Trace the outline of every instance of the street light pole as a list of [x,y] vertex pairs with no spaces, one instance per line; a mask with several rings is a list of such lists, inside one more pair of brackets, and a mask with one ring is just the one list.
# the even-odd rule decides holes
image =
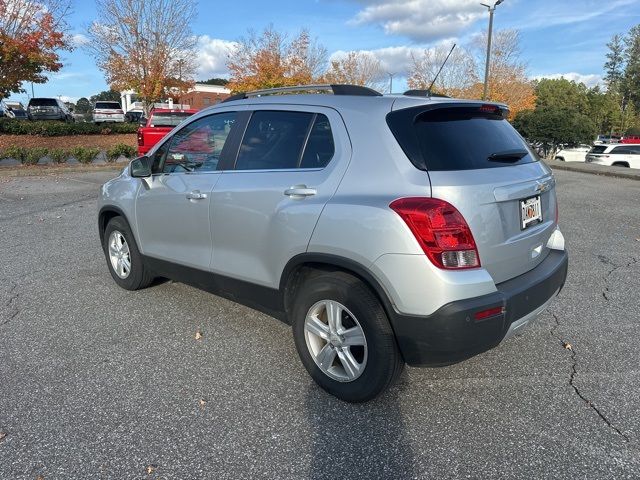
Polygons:
[[483,3],[480,4],[484,6],[488,9],[490,16],[489,20],[488,39],[487,50],[485,72],[484,87],[483,96],[483,100],[487,100],[488,94],[488,86],[489,78],[490,62],[492,39],[493,21],[494,17],[494,13],[498,5],[499,5],[505,0],[497,0],[493,6],[488,5]]

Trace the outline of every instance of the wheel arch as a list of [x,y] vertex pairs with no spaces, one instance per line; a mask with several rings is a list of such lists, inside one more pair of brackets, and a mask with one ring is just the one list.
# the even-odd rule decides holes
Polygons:
[[279,288],[282,296],[282,303],[287,319],[291,323],[289,316],[296,291],[310,272],[317,271],[342,271],[350,274],[359,279],[372,290],[381,303],[387,314],[392,325],[392,318],[395,310],[388,294],[377,278],[362,264],[347,258],[335,255],[319,253],[303,253],[292,258],[285,267],[281,276]]
[[612,166],[617,166],[621,167],[630,168],[630,166],[628,162],[624,161],[616,161],[612,163]]
[[124,212],[118,207],[111,205],[106,205],[101,208],[99,212],[98,218],[98,222],[99,236],[101,243],[103,243],[105,230],[108,223],[111,219],[115,217],[120,216],[126,221],[131,229],[131,223]]

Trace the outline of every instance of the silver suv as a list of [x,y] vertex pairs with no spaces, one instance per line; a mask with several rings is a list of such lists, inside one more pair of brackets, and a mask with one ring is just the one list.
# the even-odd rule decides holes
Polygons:
[[[376,396],[396,380],[405,363],[415,366],[439,366],[458,362],[494,347],[534,319],[563,287],[569,261],[559,226],[554,176],[505,119],[509,110],[503,105],[473,101],[400,95],[386,96],[362,87],[335,85],[290,88],[241,94],[191,117],[102,188],[99,203],[99,233],[112,277],[123,288],[134,290],[148,286],[155,276],[180,280],[264,311],[292,325],[294,341],[304,366],[321,387],[345,401],[363,402]],[[289,94],[303,89],[313,94]]]

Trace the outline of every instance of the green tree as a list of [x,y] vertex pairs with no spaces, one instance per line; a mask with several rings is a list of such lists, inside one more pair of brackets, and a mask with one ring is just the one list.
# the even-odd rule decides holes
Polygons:
[[90,102],[87,98],[83,97],[77,101],[76,106],[76,113],[83,114],[89,113],[92,111],[92,107]]
[[206,80],[202,81],[198,81],[197,83],[210,85],[214,85],[225,86],[229,83],[229,79],[219,78],[213,78]]
[[107,91],[103,91],[95,95],[92,95],[89,100],[93,106],[98,101],[114,101],[121,102],[121,96],[119,92],[114,90],[109,90]]
[[633,104],[637,111],[640,110],[640,24],[630,30],[625,40],[625,54],[626,66],[624,72],[624,89],[623,93],[625,100],[629,100]]
[[574,145],[582,143],[591,143],[597,132],[596,126],[590,117],[573,109],[557,106],[552,106],[521,112],[516,116],[513,122],[514,127],[530,142],[541,146],[545,158],[552,158],[562,145]]
[[537,83],[536,90],[536,108],[547,109],[554,107],[561,108],[587,115],[590,111],[588,95],[588,88],[583,84],[561,78],[559,79],[542,79]]
[[609,91],[619,91],[623,78],[625,66],[625,46],[624,39],[620,34],[615,34],[607,45],[609,50],[606,56],[607,60],[604,66],[606,74],[604,78]]

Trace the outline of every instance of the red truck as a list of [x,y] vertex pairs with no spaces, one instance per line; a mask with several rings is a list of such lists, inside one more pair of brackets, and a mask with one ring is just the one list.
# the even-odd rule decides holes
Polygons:
[[137,133],[138,139],[138,155],[144,155],[157,143],[175,127],[188,117],[196,113],[199,110],[191,109],[153,109],[150,113],[149,117],[145,124],[140,126]]

